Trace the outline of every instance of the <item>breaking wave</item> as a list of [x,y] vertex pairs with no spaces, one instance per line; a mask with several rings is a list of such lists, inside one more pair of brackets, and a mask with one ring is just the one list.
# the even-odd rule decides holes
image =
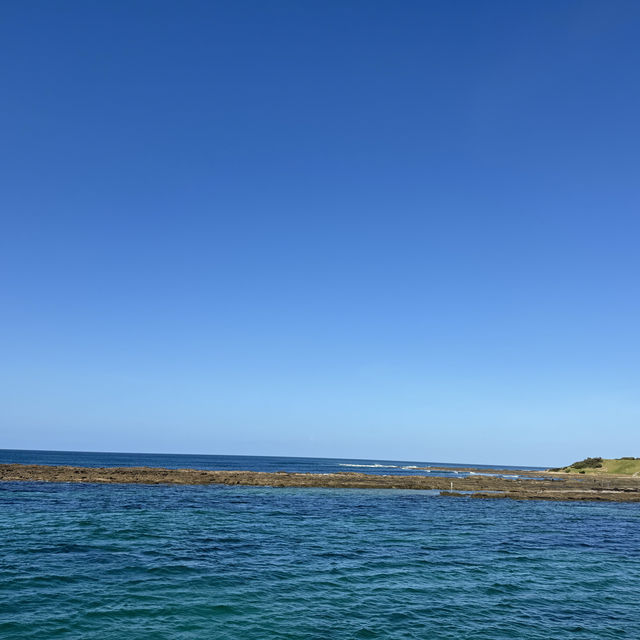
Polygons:
[[378,468],[402,468],[398,465],[394,465],[372,464],[363,464],[343,463],[339,463],[339,466],[350,467],[355,467]]

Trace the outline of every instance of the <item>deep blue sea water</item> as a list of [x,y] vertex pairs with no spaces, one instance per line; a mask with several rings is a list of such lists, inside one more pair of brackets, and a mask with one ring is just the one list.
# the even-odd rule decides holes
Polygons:
[[469,475],[465,472],[438,470],[427,470],[416,467],[466,467],[512,469],[516,472],[523,469],[534,470],[543,467],[517,467],[468,464],[455,464],[421,461],[402,461],[292,457],[222,455],[157,454],[43,451],[0,449],[0,463],[12,463],[79,466],[93,467],[128,466],[140,466],[174,468],[191,468],[209,470],[244,470],[274,472],[279,471],[315,473],[332,473],[348,471],[379,474],[422,475],[426,474],[457,477]]
[[25,483],[0,483],[0,638],[5,639],[270,639],[492,639],[640,638],[640,505],[620,504],[490,501],[440,497],[434,492],[207,486],[168,486]]

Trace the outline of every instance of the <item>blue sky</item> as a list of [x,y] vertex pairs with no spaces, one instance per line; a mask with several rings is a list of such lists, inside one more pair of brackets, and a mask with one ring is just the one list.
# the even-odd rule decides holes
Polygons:
[[353,457],[517,464],[561,464],[588,455],[640,455],[640,161],[639,4],[635,2],[451,2],[198,2],[9,2],[0,7],[1,100],[0,197],[0,447]]

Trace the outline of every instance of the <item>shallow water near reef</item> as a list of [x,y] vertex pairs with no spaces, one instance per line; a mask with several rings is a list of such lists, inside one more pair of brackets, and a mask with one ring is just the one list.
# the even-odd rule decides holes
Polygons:
[[0,483],[0,639],[100,638],[263,639],[379,638],[462,639],[640,638],[640,508],[633,504],[617,504],[497,501],[439,497],[436,492],[210,486],[166,486],[23,483]]

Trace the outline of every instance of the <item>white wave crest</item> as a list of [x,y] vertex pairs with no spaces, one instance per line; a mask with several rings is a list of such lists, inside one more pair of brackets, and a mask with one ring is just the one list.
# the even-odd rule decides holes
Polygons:
[[378,468],[400,468],[396,465],[371,464],[359,464],[343,463],[339,463],[339,466],[350,467],[355,467]]

